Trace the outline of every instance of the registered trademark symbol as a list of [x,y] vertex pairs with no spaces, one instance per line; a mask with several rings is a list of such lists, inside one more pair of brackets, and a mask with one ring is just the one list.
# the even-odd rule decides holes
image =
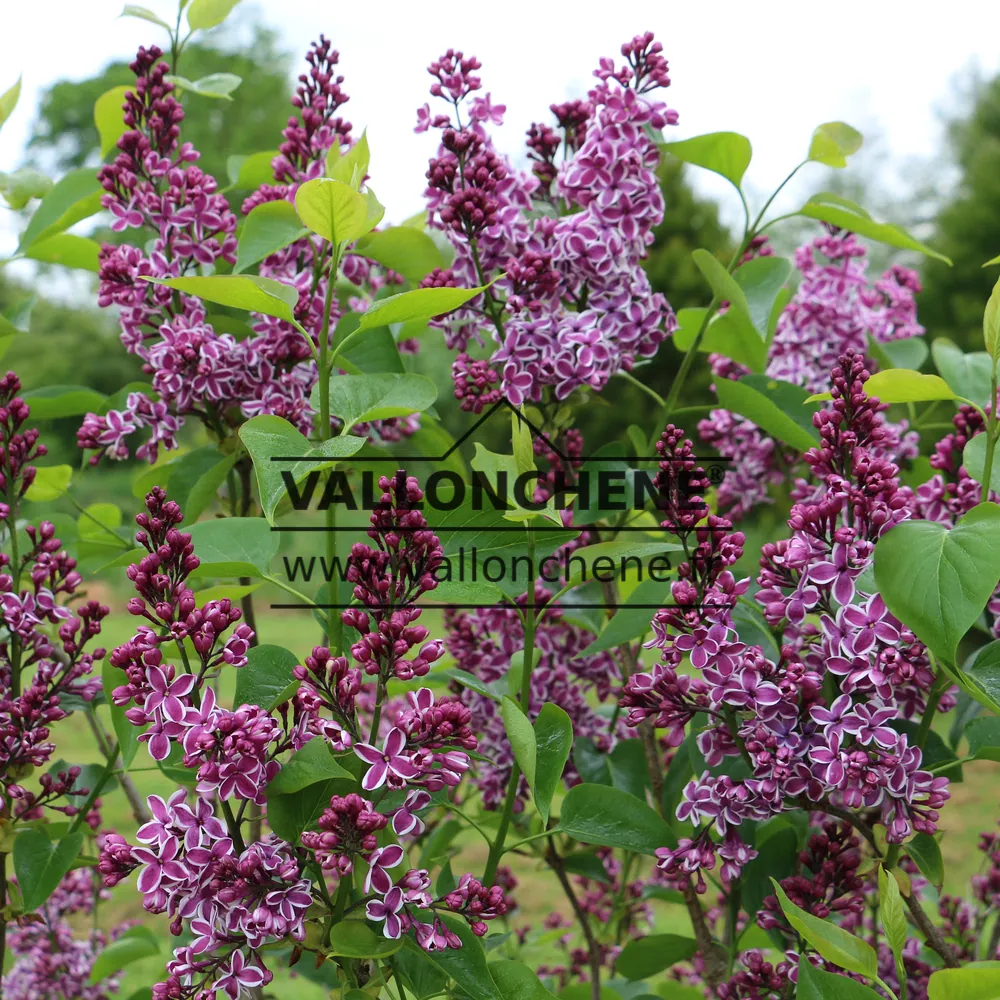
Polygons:
[[717,486],[722,483],[725,474],[725,470],[722,466],[712,465],[708,471],[709,479],[712,485]]

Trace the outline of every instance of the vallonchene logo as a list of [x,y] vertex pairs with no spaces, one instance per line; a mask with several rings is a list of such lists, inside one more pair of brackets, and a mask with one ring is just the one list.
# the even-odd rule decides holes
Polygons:
[[[356,455],[330,470],[314,470],[297,483],[290,468],[304,456],[272,456],[271,461],[280,464],[289,508],[303,516],[334,513],[322,523],[285,523],[271,530],[306,537],[358,532],[357,512],[386,510],[392,505],[382,501],[387,480],[413,475],[412,467],[429,464],[434,470],[418,480],[424,499],[407,504],[426,518],[426,528],[440,539],[444,555],[434,574],[439,587],[428,595],[436,606],[454,609],[506,606],[538,578],[555,593],[572,580],[578,586],[593,584],[585,598],[572,600],[573,609],[613,609],[601,586],[625,579],[663,584],[664,594],[673,577],[674,559],[685,552],[655,515],[663,499],[658,479],[660,454],[632,454],[610,445],[591,455],[568,456],[522,412],[504,399],[489,408],[443,454]],[[344,599],[310,604],[271,604],[275,610],[305,609],[342,610],[352,606],[348,576],[352,557],[312,544],[283,558],[285,577],[293,587],[321,583],[330,599],[340,590]],[[489,452],[474,437],[496,414],[509,412],[516,452],[519,438],[523,458]],[[680,509],[701,521],[710,511],[686,469],[676,469],[671,478]],[[712,486],[722,482],[729,459],[712,457],[696,459]],[[549,471],[534,467],[534,441],[540,441],[554,460]],[[468,441],[477,446],[470,470],[454,460]],[[341,511],[356,515],[350,524],[339,523]],[[635,607],[661,608],[663,600]]]

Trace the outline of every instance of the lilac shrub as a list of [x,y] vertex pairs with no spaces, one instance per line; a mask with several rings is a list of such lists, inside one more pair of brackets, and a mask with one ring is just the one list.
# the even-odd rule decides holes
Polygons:
[[[0,856],[8,996],[103,998],[160,942],[145,926],[100,924],[97,904],[131,895],[173,938],[154,1000],[264,997],[297,975],[349,998],[696,995],[718,999],[971,996],[1000,955],[1000,851],[993,833],[983,834],[984,869],[959,896],[941,861],[946,807],[967,760],[998,758],[994,636],[1000,635],[1000,490],[994,477],[1000,292],[987,304],[979,356],[934,344],[939,376],[926,373],[916,273],[900,264],[869,278],[866,239],[933,256],[934,251],[843,198],[819,193],[800,210],[820,228],[790,263],[773,250],[768,202],[755,218],[742,186],[751,144],[733,132],[667,141],[679,115],[662,100],[671,78],[661,42],[644,32],[598,63],[589,93],[550,105],[552,123],[534,122],[518,157],[499,146],[506,109],[476,57],[450,48],[429,64],[430,100],[417,110],[416,132],[434,135],[422,217],[391,226],[373,190],[379,154],[343,115],[348,96],[338,53],[324,36],[309,49],[276,150],[237,162],[230,188],[204,173],[184,133],[185,104],[206,94],[177,73],[185,42],[170,31],[171,66],[158,46],[139,48],[114,151],[98,173],[101,203],[122,243],[99,248],[98,304],[117,313],[123,347],[141,360],[145,379],[99,407],[61,401],[82,418],[77,438],[91,476],[131,456],[143,460],[134,533],[100,505],[80,506],[59,466],[36,467],[44,455],[15,375],[0,382],[0,515],[7,537],[0,563],[0,676],[5,746]],[[665,155],[718,173],[736,188],[746,221],[728,263],[696,250],[708,306],[674,311],[642,266],[667,206],[656,173]],[[418,348],[433,337],[449,352],[453,414],[511,418],[510,455],[455,442]],[[92,646],[110,609],[81,593],[85,574],[103,569],[128,586],[129,636],[109,653]],[[50,726],[72,712],[87,717],[104,766],[56,763]],[[294,650],[271,644],[258,586],[311,615]],[[843,168],[862,137],[842,122],[817,128],[804,162]],[[584,443],[579,417],[617,379],[644,404],[607,413],[604,440]],[[319,537],[324,585],[273,569],[283,531],[285,553]],[[83,513],[69,550],[50,521],[26,523],[21,505],[66,500]],[[440,490],[493,478],[532,483],[490,509]],[[495,558],[527,566],[509,579],[466,576],[466,530]],[[105,830],[99,805],[116,780],[130,798],[135,827]],[[699,355],[707,356],[716,403],[683,405]],[[606,474],[638,488],[624,507],[588,485]],[[169,791],[140,796],[129,770],[156,772]],[[540,915],[513,894],[529,878],[545,889]],[[926,436],[933,407],[955,409],[940,442]],[[763,538],[754,517],[763,502],[787,525]],[[718,454],[700,455],[685,426]],[[209,26],[193,2],[190,28]]]

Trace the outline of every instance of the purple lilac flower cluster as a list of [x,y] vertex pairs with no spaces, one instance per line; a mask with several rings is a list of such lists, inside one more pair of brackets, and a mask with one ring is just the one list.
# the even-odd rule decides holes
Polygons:
[[70,997],[86,1000],[104,1000],[118,992],[119,978],[117,972],[92,985],[90,980],[95,958],[113,940],[117,939],[130,926],[125,923],[116,926],[109,935],[98,929],[76,938],[72,920],[90,916],[99,900],[109,900],[111,895],[105,888],[95,893],[93,876],[81,867],[66,874],[48,899],[31,918],[21,920],[7,931],[6,944],[14,960],[3,977],[3,994],[11,1000],[59,1000]]
[[[932,677],[924,646],[887,611],[879,596],[863,590],[857,581],[871,564],[875,540],[909,515],[908,492],[899,489],[896,466],[879,455],[885,405],[864,393],[867,374],[861,354],[848,350],[832,373],[832,403],[814,418],[822,443],[805,454],[816,485],[801,483],[789,521],[791,538],[763,546],[757,600],[769,625],[784,632],[778,660],[768,659],[761,647],[742,642],[732,619],[733,602],[748,589],[748,581],[735,581],[727,568],[741,554],[743,539],[726,520],[712,515],[697,525],[670,504],[670,480],[684,473],[695,490],[705,477],[694,464],[691,446],[673,426],[665,431],[660,444],[668,510],[664,526],[680,535],[691,558],[680,566],[673,594],[676,606],[655,615],[653,642],[663,657],[652,673],[630,677],[623,694],[631,726],[649,718],[678,744],[685,724],[704,712],[710,724],[696,739],[707,769],[687,786],[676,814],[700,827],[694,837],[658,852],[660,870],[680,883],[696,875],[699,891],[705,891],[704,873],[722,859],[722,877],[726,885],[756,853],[741,842],[738,830],[744,820],[766,820],[789,806],[821,809],[822,804],[875,813],[889,843],[900,843],[916,831],[933,833],[949,780],[922,769],[922,754],[897,723],[923,714]],[[739,755],[751,772],[745,779],[710,770]],[[820,617],[819,627],[806,620],[807,612]],[[686,658],[694,671],[679,672]],[[954,703],[946,694],[942,709]]]
[[[816,393],[826,390],[829,370],[846,349],[866,353],[868,335],[879,345],[922,335],[924,331],[916,319],[915,295],[921,288],[915,272],[895,265],[869,284],[865,249],[851,232],[832,230],[796,250],[795,263],[801,277],[797,290],[780,316],[769,351],[766,375]],[[724,409],[715,409],[697,427],[702,440],[733,461],[718,491],[719,505],[734,518],[744,517],[754,506],[768,501],[768,487],[784,482],[783,466],[796,463],[798,455],[761,431],[753,422]],[[908,431],[906,420],[896,424],[887,424],[882,446],[886,456],[897,462],[917,456],[917,434]],[[716,377],[738,379],[749,370],[718,354],[709,356]],[[764,243],[751,251],[758,256],[771,249]]]
[[[551,106],[565,136],[542,124],[528,130],[534,172],[521,174],[494,147],[486,125],[501,125],[505,108],[480,95],[479,61],[451,49],[428,68],[435,81],[430,94],[448,104],[448,113],[433,114],[428,104],[419,111],[417,131],[439,130],[440,146],[427,171],[429,224],[444,231],[456,251],[449,271],[429,274],[423,284],[475,286],[502,273],[492,288],[442,323],[449,346],[460,350],[453,375],[462,407],[477,412],[503,395],[517,405],[527,400],[538,402],[548,390],[561,400],[583,385],[599,391],[612,375],[653,354],[676,323],[664,296],[653,292],[640,263],[665,210],[655,172],[659,157],[651,132],[677,122],[677,115],[651,94],[670,83],[661,45],[648,32],[622,46],[623,67],[603,58],[595,74],[599,81],[586,100]],[[496,348],[488,363],[470,360],[464,349],[472,338],[480,342],[489,328]],[[557,166],[554,155],[561,146],[573,156]]]
[[80,772],[49,776],[35,793],[19,784],[23,777],[49,760],[55,748],[50,739],[50,726],[68,715],[59,702],[68,695],[91,702],[101,688],[101,678],[92,676],[94,665],[106,656],[103,648],[89,648],[110,609],[95,601],[85,601],[70,609],[82,581],[74,559],[64,550],[51,522],[22,525],[17,520],[18,505],[37,477],[33,462],[46,454],[46,447],[38,441],[38,431],[25,426],[31,411],[19,394],[21,386],[14,372],[9,372],[0,381],[0,512],[7,533],[25,532],[29,544],[24,551],[0,554],[0,613],[6,633],[0,645],[0,777],[7,796],[15,802],[14,814],[22,819],[40,816],[43,804],[71,816],[77,811],[68,795],[82,795],[73,785]]
[[[252,335],[239,340],[214,328],[200,299],[145,280],[183,277],[217,261],[235,263],[237,219],[214,179],[196,165],[200,153],[179,139],[184,115],[158,48],[141,49],[130,67],[137,77],[134,91],[127,92],[123,107],[126,127],[114,162],[101,168],[102,204],[114,215],[113,230],[152,230],[155,236],[148,251],[130,244],[101,248],[99,305],[118,307],[123,346],[141,359],[152,384],[149,392],[130,392],[124,409],[86,415],[78,434],[79,447],[94,451],[91,461],[128,458],[130,437],[146,428],[151,436],[136,449],[137,457],[155,461],[160,447],[177,448],[177,433],[189,415],[198,417],[214,434],[224,434],[247,418],[267,414],[283,417],[308,435],[316,414],[308,399],[318,377],[310,346],[290,322],[252,313]],[[322,175],[326,153],[335,143],[345,152],[351,145],[351,125],[336,113],[348,99],[336,70],[339,55],[322,36],[307,55],[309,72],[301,75],[292,104],[298,114],[290,118],[273,169],[277,184],[265,184],[242,204],[244,213],[265,202],[293,198],[301,182]],[[260,274],[294,286],[300,294],[294,316],[317,344],[322,327],[327,276],[315,274],[320,241],[305,237],[261,262]],[[343,274],[359,288],[351,307],[363,311],[381,286],[401,280],[356,254],[344,261]],[[416,429],[417,419],[409,416],[364,425],[360,431],[391,441]],[[341,309],[335,295],[332,305],[334,325]]]

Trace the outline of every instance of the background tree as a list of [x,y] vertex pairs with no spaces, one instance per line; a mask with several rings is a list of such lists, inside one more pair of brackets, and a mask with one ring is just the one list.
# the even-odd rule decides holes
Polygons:
[[951,119],[948,125],[949,146],[960,174],[954,190],[938,211],[931,243],[955,262],[953,267],[931,260],[925,262],[922,273],[924,290],[918,301],[920,320],[934,336],[948,336],[964,347],[971,348],[980,343],[983,307],[998,276],[997,267],[983,268],[982,263],[1000,254],[1000,76],[991,80],[973,79],[966,112]]

